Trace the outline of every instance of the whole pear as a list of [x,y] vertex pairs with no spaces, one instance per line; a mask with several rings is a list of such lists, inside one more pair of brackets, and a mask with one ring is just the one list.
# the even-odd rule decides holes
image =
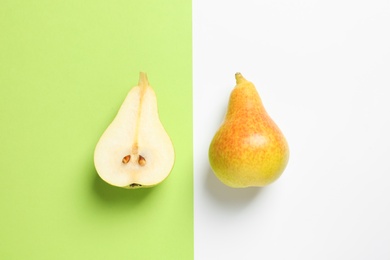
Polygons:
[[280,177],[288,162],[289,156],[289,150],[287,142],[281,131],[268,114],[254,85],[243,77],[240,73],[235,73],[236,85],[232,91],[230,97],[227,112],[222,124],[212,140],[209,149],[209,159],[211,167],[217,177],[225,184],[231,187],[240,188],[255,186],[263,187],[273,182]]

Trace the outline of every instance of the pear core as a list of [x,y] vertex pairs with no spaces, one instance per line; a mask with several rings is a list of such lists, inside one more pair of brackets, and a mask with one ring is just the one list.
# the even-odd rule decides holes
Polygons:
[[148,187],[152,187],[163,181],[170,173],[173,167],[175,158],[173,145],[159,118],[157,104],[157,99],[155,93],[149,84],[146,73],[141,72],[138,85],[132,88],[127,95],[116,116],[112,122],[104,132],[96,146],[94,154],[94,162],[98,175],[106,182],[112,185],[129,189]]
[[210,143],[209,152],[209,159],[211,167],[216,176],[225,184],[231,187],[240,188],[255,186],[262,187],[270,184],[279,178],[287,165],[289,157],[289,148],[286,140],[281,131],[268,114],[254,85],[243,77],[240,73],[235,73],[236,85],[232,91],[229,100],[228,108],[223,122]]

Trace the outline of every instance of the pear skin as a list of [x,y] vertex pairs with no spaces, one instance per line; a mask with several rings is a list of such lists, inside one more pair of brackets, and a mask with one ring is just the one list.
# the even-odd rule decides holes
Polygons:
[[149,84],[146,73],[141,72],[138,85],[132,88],[127,95],[117,114],[114,119],[99,139],[94,152],[94,162],[98,175],[106,182],[114,186],[130,189],[150,187],[157,185],[167,178],[173,168],[175,157],[173,145],[169,136],[165,130],[161,122],[158,114],[157,99],[154,91]]
[[254,85],[243,77],[240,73],[235,73],[236,85],[232,91],[230,97],[227,112],[222,124],[212,140],[209,149],[209,161],[212,169],[216,176],[226,185],[235,188],[242,188],[254,186],[262,187],[270,184],[280,177],[287,165],[289,157],[289,149],[287,141],[281,131],[268,114]]

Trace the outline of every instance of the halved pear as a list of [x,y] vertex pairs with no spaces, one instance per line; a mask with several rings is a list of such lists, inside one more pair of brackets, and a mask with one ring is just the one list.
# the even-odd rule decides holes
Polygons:
[[97,143],[94,154],[94,161],[95,167],[99,175],[103,180],[111,185],[130,189],[154,186],[163,181],[170,173],[173,167],[175,158],[173,145],[161,122],[158,114],[157,99],[155,93],[149,84],[146,73],[141,72],[138,85],[132,88],[125,99],[113,121],[105,131]]

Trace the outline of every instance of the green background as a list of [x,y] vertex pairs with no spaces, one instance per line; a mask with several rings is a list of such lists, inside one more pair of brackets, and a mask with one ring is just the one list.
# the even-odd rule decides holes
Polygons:
[[[191,4],[190,0],[142,1],[6,1],[0,0],[0,26],[1,30],[0,49],[0,184],[1,213],[0,220],[0,259],[193,259],[193,253],[192,82],[191,39]],[[140,70],[146,72],[158,98],[160,117],[174,144],[176,155],[175,166],[170,176],[160,185],[150,189],[126,190],[110,186],[102,181],[96,173],[93,163],[93,152],[98,139],[112,120],[130,88],[137,84]]]

